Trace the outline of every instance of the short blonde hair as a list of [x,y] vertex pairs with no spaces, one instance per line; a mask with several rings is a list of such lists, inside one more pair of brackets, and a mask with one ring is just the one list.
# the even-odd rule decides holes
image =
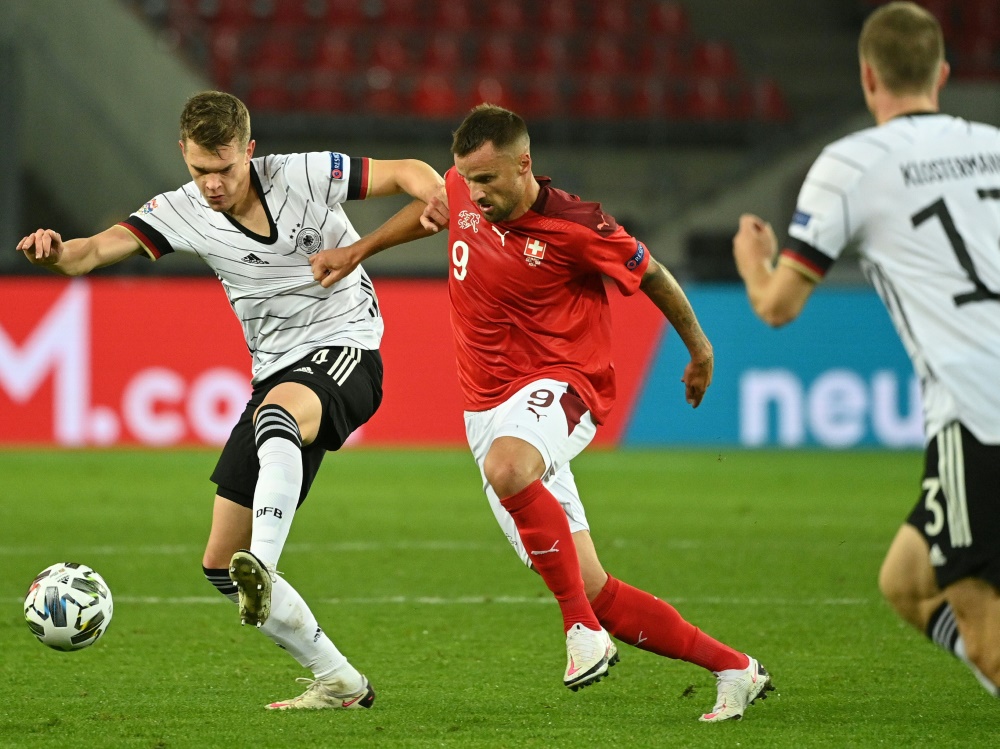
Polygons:
[[250,141],[250,117],[246,106],[240,99],[228,93],[217,91],[205,91],[188,98],[180,118],[180,139],[185,142],[189,140],[208,151],[217,152],[219,148],[236,141],[237,147],[244,149]]
[[860,34],[858,48],[860,57],[872,66],[885,86],[894,94],[901,95],[924,93],[933,89],[944,57],[944,41],[940,25],[932,14],[914,2],[889,2],[877,9],[866,19]]

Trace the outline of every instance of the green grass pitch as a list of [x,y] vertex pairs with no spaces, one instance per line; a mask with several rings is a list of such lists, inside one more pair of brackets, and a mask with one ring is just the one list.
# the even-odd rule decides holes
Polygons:
[[[309,602],[324,628],[376,687],[378,698],[372,711],[270,713],[263,704],[298,694],[304,670],[259,633],[239,626],[235,608],[207,585],[199,566],[210,519],[212,451],[0,451],[0,602],[0,746],[211,747],[867,747],[887,746],[982,747],[995,745],[999,708],[963,666],[898,621],[878,595],[875,578],[884,550],[917,495],[921,459],[917,453],[589,451],[573,463],[599,549],[608,571],[673,603],[690,622],[759,659],[773,674],[778,691],[749,709],[743,721],[707,726],[696,719],[714,704],[714,678],[704,670],[622,646],[622,661],[604,682],[573,694],[561,685],[566,653],[557,609],[539,578],[520,567],[488,510],[471,457],[464,451],[354,450],[329,456],[308,501],[297,516],[282,562],[283,571]],[[22,618],[22,597],[35,573],[58,560],[91,564],[107,579],[117,602],[111,627],[98,645],[75,653],[52,652],[32,638]]]

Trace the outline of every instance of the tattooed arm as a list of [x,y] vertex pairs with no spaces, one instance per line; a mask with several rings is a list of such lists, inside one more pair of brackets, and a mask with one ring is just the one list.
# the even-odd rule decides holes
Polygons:
[[700,404],[712,379],[714,364],[713,348],[703,331],[685,294],[676,280],[668,270],[651,256],[648,267],[642,279],[640,288],[661,311],[683,341],[690,355],[690,360],[681,379],[686,384],[686,401],[695,408]]

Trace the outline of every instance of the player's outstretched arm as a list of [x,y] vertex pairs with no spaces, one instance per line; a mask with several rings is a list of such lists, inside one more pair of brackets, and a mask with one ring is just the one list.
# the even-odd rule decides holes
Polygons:
[[414,200],[389,219],[377,229],[361,238],[352,245],[322,250],[309,257],[311,267],[314,279],[320,282],[323,287],[328,287],[350,274],[363,260],[385,249],[417,239],[429,236],[434,233],[423,227],[421,223],[426,204],[420,200]]
[[422,161],[414,159],[392,160],[383,160],[369,159],[369,182],[368,195],[377,197],[405,193],[427,204],[444,184],[443,178],[429,165]]
[[689,353],[690,359],[681,378],[685,385],[685,400],[693,407],[698,408],[712,380],[714,365],[714,350],[702,329],[688,299],[672,274],[650,255],[649,264],[639,287],[661,311],[681,338]]
[[752,214],[743,214],[740,219],[739,228],[733,240],[733,251],[737,269],[745,284],[751,306],[760,319],[772,327],[779,327],[792,321],[800,314],[816,285],[813,281],[792,268],[774,264],[778,251],[777,238],[770,224]]
[[83,275],[97,268],[113,264],[142,251],[141,245],[128,231],[116,226],[90,237],[63,241],[59,233],[50,229],[39,229],[23,238],[16,247],[32,264],[48,268],[63,275],[74,276]]

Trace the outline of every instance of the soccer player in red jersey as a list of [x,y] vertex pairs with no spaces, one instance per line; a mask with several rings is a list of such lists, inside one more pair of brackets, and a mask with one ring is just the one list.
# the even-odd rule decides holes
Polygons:
[[[697,664],[717,674],[718,700],[703,722],[741,718],[746,707],[773,687],[768,673],[752,658],[717,641],[683,619],[670,604],[608,575],[599,560],[569,462],[588,445],[614,405],[615,382],[611,356],[611,321],[604,279],[609,276],[623,294],[645,293],[677,331],[691,355],[682,378],[691,407],[698,407],[713,376],[713,350],[679,284],[640,241],[629,235],[601,206],[552,187],[548,178],[533,176],[527,127],[518,114],[487,103],[474,108],[455,133],[452,148],[455,166],[446,173],[444,193],[429,203],[423,224],[430,228],[434,212],[448,211],[451,265],[449,287],[459,377],[464,396],[467,438],[482,474],[485,491],[505,535],[526,564],[540,574],[560,605],[567,641],[568,662],[563,683],[574,691],[600,680],[619,656],[609,635],[647,651]],[[315,278],[327,285],[382,248],[370,237],[349,247],[318,253],[311,258]]]

